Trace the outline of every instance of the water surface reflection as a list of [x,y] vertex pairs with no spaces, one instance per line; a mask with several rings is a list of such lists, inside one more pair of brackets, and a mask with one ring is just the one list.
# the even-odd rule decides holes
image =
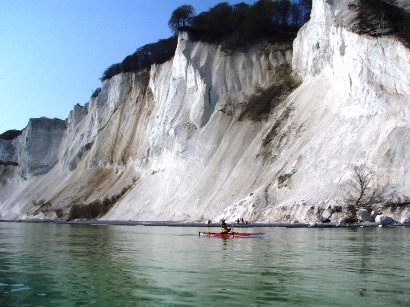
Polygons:
[[75,225],[0,223],[0,306],[52,306],[59,305],[134,306],[183,305],[208,306],[218,304],[229,306],[265,305],[304,306],[357,306],[390,304],[408,306],[410,302],[407,292],[410,279],[409,261],[410,255],[409,229],[303,229],[265,228],[265,239],[242,239],[198,238],[198,228]]

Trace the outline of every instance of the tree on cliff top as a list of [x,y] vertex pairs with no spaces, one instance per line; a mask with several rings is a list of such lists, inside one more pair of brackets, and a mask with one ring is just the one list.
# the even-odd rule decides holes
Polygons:
[[12,140],[16,138],[20,135],[21,135],[22,131],[20,130],[7,130],[7,131],[1,134],[0,135],[0,139],[7,140]]
[[192,5],[182,5],[174,10],[171,15],[170,20],[169,18],[168,24],[172,32],[176,35],[178,34],[178,29],[181,27],[186,27],[191,25],[193,18],[195,14],[195,11]]
[[128,56],[120,63],[113,64],[105,70],[101,78],[102,82],[119,73],[135,71],[142,69],[149,69],[152,64],[160,64],[170,59],[174,56],[177,44],[176,36],[181,28],[190,32],[190,38],[196,40],[221,43],[224,50],[233,51],[247,48],[259,39],[267,38],[285,41],[293,40],[297,31],[304,21],[304,17],[308,14],[308,10],[311,0],[301,0],[294,2],[287,0],[258,0],[252,5],[243,2],[231,6],[228,2],[222,2],[197,15],[192,5],[182,5],[173,11],[169,20],[168,25],[175,36],[138,48],[134,54]]

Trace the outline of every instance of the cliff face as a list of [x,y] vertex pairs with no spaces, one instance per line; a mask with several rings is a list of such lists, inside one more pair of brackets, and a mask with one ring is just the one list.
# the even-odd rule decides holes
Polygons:
[[37,118],[39,119],[31,119],[21,135],[17,139],[11,140],[0,140],[0,160],[3,161],[3,166],[11,166],[10,170],[16,175],[14,176],[2,176],[3,184],[14,177],[20,177],[25,178],[28,176],[34,176],[47,173],[58,161],[60,157],[58,152],[60,144],[66,128],[65,121],[58,119]]
[[313,2],[312,18],[300,31],[293,47],[284,45],[262,42],[246,52],[223,53],[218,46],[190,41],[186,33],[180,33],[176,54],[173,60],[138,73],[120,74],[104,82],[100,94],[83,107],[75,105],[66,122],[32,120],[23,134],[14,140],[0,142],[0,160],[14,162],[0,165],[2,184],[0,188],[0,217],[8,219],[23,218],[54,218],[60,213],[67,213],[73,204],[115,198],[115,206],[102,218],[125,220],[210,220],[243,218],[250,221],[315,220],[326,210],[337,218],[345,201],[344,192],[352,177],[349,165],[364,165],[373,172],[371,186],[386,198],[406,198],[409,194],[409,112],[410,83],[409,50],[393,37],[373,37],[355,34],[341,21],[348,12],[347,3],[330,4],[323,0]]

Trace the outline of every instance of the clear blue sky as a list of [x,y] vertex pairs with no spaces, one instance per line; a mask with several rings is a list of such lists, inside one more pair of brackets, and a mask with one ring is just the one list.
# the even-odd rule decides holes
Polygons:
[[[78,103],[82,105],[88,101],[94,89],[101,86],[100,78],[104,70],[112,64],[120,62],[139,47],[171,35],[167,23],[173,10],[182,4],[191,4],[198,13],[209,9],[223,0],[158,0],[154,1],[140,0],[0,0],[0,133],[12,129],[23,129],[27,125],[29,118],[44,117],[65,119],[74,105]],[[251,4],[256,1],[227,1],[231,4],[242,2]]]

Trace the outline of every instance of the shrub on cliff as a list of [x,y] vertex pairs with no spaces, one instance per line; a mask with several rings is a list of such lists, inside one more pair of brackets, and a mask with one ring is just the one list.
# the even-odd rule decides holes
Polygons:
[[101,91],[101,87],[97,87],[99,88],[96,88],[93,92],[91,96],[93,98],[97,97]]
[[7,131],[1,134],[0,135],[0,139],[7,140],[12,140],[16,138],[20,135],[21,135],[22,131],[18,130],[7,130]]
[[97,199],[92,202],[87,204],[81,203],[74,204],[70,209],[68,220],[77,219],[92,219],[100,217],[105,215],[114,205],[127,191],[131,189],[132,185],[128,185],[130,186],[125,187],[117,194],[110,196],[112,197],[107,197],[102,201]]
[[71,208],[69,212],[69,219],[93,219],[102,216],[107,213],[114,203],[107,197],[104,201],[96,200],[88,204],[84,204],[80,203],[78,204],[74,204]]
[[395,0],[360,0],[357,5],[351,5],[352,10],[357,8],[358,12],[359,22],[355,29],[359,33],[365,33],[373,36],[377,36],[389,34],[396,36],[399,39],[410,48],[410,34],[409,30],[410,26],[410,13],[397,5]]
[[177,44],[177,37],[171,37],[167,39],[161,39],[155,43],[148,44],[141,47],[136,50],[133,54],[128,56],[120,63],[114,64],[107,68],[104,72],[101,78],[102,81],[109,79],[115,75],[124,72],[130,72],[150,68],[152,64],[161,64],[169,60],[174,56]]
[[12,161],[8,161],[0,160],[0,166],[18,166],[18,162]]

